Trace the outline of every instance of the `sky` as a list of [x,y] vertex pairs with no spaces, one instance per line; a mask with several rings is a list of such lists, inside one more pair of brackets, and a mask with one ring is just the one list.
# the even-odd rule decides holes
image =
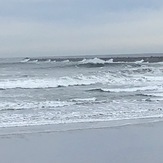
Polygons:
[[4,0],[0,0],[0,57],[39,56],[49,56],[72,55],[86,55],[124,54],[147,53],[159,53],[163,52],[163,0]]

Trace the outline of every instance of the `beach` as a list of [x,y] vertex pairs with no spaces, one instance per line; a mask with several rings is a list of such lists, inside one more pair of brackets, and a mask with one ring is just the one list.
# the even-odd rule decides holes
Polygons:
[[162,130],[163,122],[157,122],[153,123],[135,124],[129,125],[100,128],[63,131],[39,132],[7,134],[0,135],[0,162],[5,163],[60,163],[126,163],[162,163],[163,157],[163,132]]

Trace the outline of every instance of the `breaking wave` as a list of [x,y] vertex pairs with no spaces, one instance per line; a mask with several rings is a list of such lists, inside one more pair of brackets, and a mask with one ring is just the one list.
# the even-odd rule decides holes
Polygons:
[[142,60],[138,61],[135,61],[136,64],[140,64],[144,62],[143,58]]
[[163,92],[147,92],[149,93],[144,93],[144,96],[157,97],[163,97]]
[[19,62],[23,63],[27,63],[44,62],[56,62],[69,63],[71,62],[79,64],[102,64],[119,63],[119,64],[126,63],[136,63],[134,64],[148,63],[147,58],[146,60],[144,59],[134,58],[131,57],[131,58],[102,58],[94,57],[96,58],[69,58],[65,59],[61,58],[25,58]]
[[125,88],[114,88],[110,89],[104,88],[90,89],[89,91],[105,92],[111,92],[109,93],[113,92],[111,93],[127,92],[131,92],[146,91],[153,91],[159,89],[159,86],[155,86],[151,87],[153,86],[150,86],[146,87],[139,87]]
[[30,61],[30,59],[28,58],[26,58],[21,61],[19,62],[23,63],[26,63]]
[[62,77],[57,79],[57,78],[38,79],[26,79],[8,80],[4,80],[0,81],[0,89],[12,89],[16,88],[29,89],[48,88],[67,87],[70,86],[79,86],[90,85],[98,83],[106,83],[110,81],[110,78],[106,76],[88,76],[78,75],[80,76],[68,77]]
[[78,63],[81,64],[100,64],[113,63],[113,59],[110,59],[106,61],[102,59],[98,58],[93,58],[95,59],[84,59]]

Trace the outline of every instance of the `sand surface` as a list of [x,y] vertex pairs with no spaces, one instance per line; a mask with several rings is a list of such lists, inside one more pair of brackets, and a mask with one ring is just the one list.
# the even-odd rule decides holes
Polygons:
[[40,133],[25,134],[3,135],[0,136],[0,163],[163,163],[163,122],[159,122],[157,123],[142,124],[136,125],[131,125],[120,127],[115,127],[99,129],[95,129],[77,130],[60,132]]

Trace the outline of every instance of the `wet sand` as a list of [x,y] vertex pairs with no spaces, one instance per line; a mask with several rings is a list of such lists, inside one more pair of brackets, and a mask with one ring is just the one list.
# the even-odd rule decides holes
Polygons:
[[99,129],[93,129],[77,130],[57,132],[52,132],[24,134],[2,135],[0,137],[0,162],[3,163],[163,163],[163,122],[158,122],[156,123],[152,123],[135,125],[131,125],[119,127],[114,127]]

